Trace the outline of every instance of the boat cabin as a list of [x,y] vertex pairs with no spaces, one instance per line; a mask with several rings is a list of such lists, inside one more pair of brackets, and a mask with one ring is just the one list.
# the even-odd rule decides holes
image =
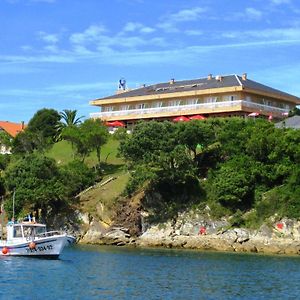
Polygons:
[[23,240],[24,238],[28,240],[33,238],[37,236],[41,236],[46,233],[46,226],[43,224],[36,223],[30,222],[25,222],[19,223],[9,222],[7,225],[7,241],[18,240]]

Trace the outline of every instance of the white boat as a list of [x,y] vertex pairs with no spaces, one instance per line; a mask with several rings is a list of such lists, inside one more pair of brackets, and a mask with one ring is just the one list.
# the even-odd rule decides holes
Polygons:
[[0,255],[9,256],[26,256],[35,257],[58,258],[65,246],[66,246],[75,242],[75,237],[56,231],[46,231],[46,225],[33,222],[11,222],[13,221],[7,223],[7,240],[0,240]]

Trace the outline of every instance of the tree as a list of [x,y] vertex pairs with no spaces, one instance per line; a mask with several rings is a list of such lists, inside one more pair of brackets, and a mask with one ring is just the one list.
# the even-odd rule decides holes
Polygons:
[[194,161],[198,169],[198,175],[206,178],[207,170],[215,165],[216,161],[219,157],[219,145],[216,141],[214,130],[211,123],[207,121],[209,120],[204,121],[194,120],[187,122],[181,123],[177,123],[177,135],[178,143],[186,146],[189,151],[190,151],[191,157]]
[[60,171],[61,175],[61,179],[63,183],[66,187],[68,197],[73,197],[86,188],[94,184],[96,179],[95,172],[91,169],[88,168],[83,162],[76,160],[74,160],[68,164],[61,167]]
[[12,139],[11,136],[4,131],[0,131],[0,146],[2,146],[2,145],[6,147],[6,148],[10,148],[12,143]]
[[186,147],[178,143],[177,130],[175,123],[165,122],[160,122],[152,121],[150,122],[140,122],[135,128],[131,136],[121,142],[119,152],[127,160],[128,166],[132,171],[133,175],[129,191],[132,191],[140,186],[146,181],[153,185],[159,186],[163,182],[166,184],[168,182],[173,185],[186,182],[190,177],[194,178],[195,172],[194,163]]
[[86,156],[90,154],[92,150],[96,151],[98,162],[100,165],[101,153],[101,147],[107,142],[108,136],[108,132],[106,126],[104,126],[101,120],[97,119],[95,120],[91,119],[87,119],[82,123],[77,126],[70,126],[64,128],[61,135],[63,139],[70,141],[76,149],[76,153],[81,157],[83,162],[85,160]]
[[[13,190],[15,190],[15,210],[16,216],[30,212],[35,211],[37,215],[40,210],[43,219],[45,219],[48,213],[55,213],[67,202],[66,193],[66,187],[61,180],[59,170],[54,160],[38,154],[32,154],[26,156],[15,163],[6,170],[4,179],[8,190],[12,194]],[[11,197],[6,203],[6,210],[12,214],[12,202]]]
[[61,133],[64,128],[69,127],[76,126],[80,124],[83,117],[84,116],[78,117],[77,116],[77,110],[70,110],[66,109],[61,112],[60,113],[60,120],[57,125],[56,127],[57,129],[57,136],[59,140],[61,137]]
[[91,148],[96,150],[97,160],[98,158],[98,163],[100,166],[101,158],[101,147],[107,142],[109,134],[107,128],[100,119],[86,119],[80,126],[80,128],[87,141],[87,142]]
[[213,172],[211,172],[208,185],[209,185],[209,199],[219,202],[224,206],[234,211],[238,209],[245,209],[250,208],[254,200],[254,195],[255,179],[251,171],[251,167],[252,163],[250,162],[249,157],[240,156],[225,163],[221,165],[220,169]]
[[71,143],[73,150],[75,147],[75,152],[81,159],[83,163],[85,159],[90,153],[91,153],[92,149],[88,143],[87,138],[82,131],[80,127],[70,126],[66,127],[62,130],[61,135],[62,139],[69,141]]
[[33,133],[38,133],[44,138],[45,142],[52,143],[54,142],[57,134],[57,125],[60,119],[60,114],[56,111],[57,110],[44,108],[36,112],[30,121],[29,122],[26,131],[29,131]]
[[32,132],[28,130],[25,129],[25,130],[21,132],[16,136],[12,142],[12,153],[15,154],[28,154],[32,153],[36,150],[41,152],[50,145],[46,143],[44,138],[41,133],[37,132]]

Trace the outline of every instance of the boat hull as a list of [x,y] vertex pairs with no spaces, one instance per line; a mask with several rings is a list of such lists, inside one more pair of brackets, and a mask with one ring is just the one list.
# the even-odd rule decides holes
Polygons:
[[55,236],[40,238],[29,241],[24,241],[17,243],[12,244],[8,243],[1,243],[0,248],[0,255],[9,256],[26,256],[35,257],[54,258],[58,258],[65,246],[74,242],[75,239],[73,237],[65,235],[59,235]]

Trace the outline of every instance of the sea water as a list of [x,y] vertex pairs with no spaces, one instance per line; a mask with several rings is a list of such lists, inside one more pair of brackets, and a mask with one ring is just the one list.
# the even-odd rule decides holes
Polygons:
[[0,299],[129,299],[300,299],[300,257],[272,256],[253,254],[221,253],[186,250],[160,249],[138,249],[97,246],[75,246],[65,250],[59,260],[54,260],[0,256]]

